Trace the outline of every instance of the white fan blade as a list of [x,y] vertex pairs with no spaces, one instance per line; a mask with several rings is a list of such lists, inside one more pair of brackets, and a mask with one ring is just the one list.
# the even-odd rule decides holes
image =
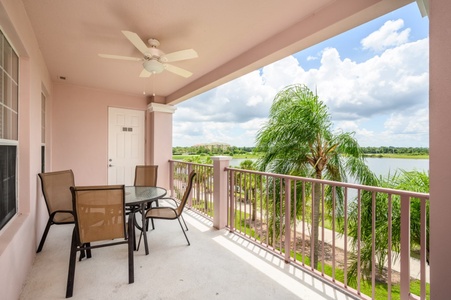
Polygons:
[[171,72],[186,78],[190,77],[192,74],[192,73],[186,70],[169,64],[165,64],[165,69]]
[[149,52],[149,50],[147,46],[146,45],[136,33],[128,31],[122,31],[122,32],[127,38],[141,53],[145,54]]
[[112,59],[126,60],[135,61],[140,61],[143,59],[141,58],[132,57],[124,56],[115,55],[103,54],[98,54],[100,57]]
[[183,50],[175,52],[170,53],[165,55],[163,59],[166,62],[171,62],[184,60],[196,58],[198,57],[198,55],[196,51],[192,49],[185,49],[187,50]]
[[153,73],[149,72],[145,69],[143,69],[139,76],[139,77],[146,78],[151,76],[152,74]]

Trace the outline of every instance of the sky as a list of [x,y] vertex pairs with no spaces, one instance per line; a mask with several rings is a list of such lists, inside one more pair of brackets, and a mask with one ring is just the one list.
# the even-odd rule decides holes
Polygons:
[[354,132],[354,136],[361,146],[429,147],[428,95],[429,85],[429,21],[427,17],[422,18],[415,1],[409,5],[293,55],[287,57],[179,104],[173,116],[173,146],[191,146],[204,143],[224,143],[240,147],[254,147],[257,133],[268,120],[269,110],[277,92],[290,84],[304,84],[314,91],[327,106],[335,129],[345,132]]

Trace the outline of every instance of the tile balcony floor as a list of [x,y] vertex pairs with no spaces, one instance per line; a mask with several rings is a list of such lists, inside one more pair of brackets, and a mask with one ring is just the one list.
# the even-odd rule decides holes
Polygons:
[[[143,244],[134,256],[135,280],[134,284],[128,284],[127,245],[121,245],[92,250],[93,258],[79,262],[77,257],[73,299],[109,299],[232,299],[334,299],[339,300],[354,299],[329,285],[290,265],[273,255],[232,233],[227,230],[214,230],[210,221],[190,211],[185,211],[184,216],[189,228],[188,235],[192,246],[188,246],[177,221],[154,220],[156,229],[148,231],[150,254],[145,256]],[[37,256],[20,297],[21,300],[35,299],[65,299],[70,243],[73,225],[55,225],[51,227],[43,250]]]

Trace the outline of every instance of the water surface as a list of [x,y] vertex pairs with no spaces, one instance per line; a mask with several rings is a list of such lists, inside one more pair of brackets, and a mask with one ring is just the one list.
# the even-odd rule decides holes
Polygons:
[[[394,158],[365,158],[366,162],[370,169],[378,176],[386,176],[390,174],[394,174],[397,170],[398,173],[400,170],[411,171],[415,170],[420,171],[429,171],[429,159],[416,159]],[[241,159],[232,159],[230,162],[230,166],[238,166],[243,161],[248,160],[240,158]],[[250,160],[255,160],[254,158]]]

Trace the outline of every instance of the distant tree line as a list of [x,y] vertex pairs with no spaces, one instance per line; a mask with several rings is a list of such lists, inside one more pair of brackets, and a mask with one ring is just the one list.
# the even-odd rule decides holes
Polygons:
[[361,147],[361,151],[362,150],[364,154],[397,154],[418,155],[429,155],[429,148],[423,147],[400,147],[386,146],[383,146],[379,147]]
[[198,145],[187,147],[173,147],[173,155],[209,155],[207,156],[216,155],[228,155],[232,156],[236,154],[244,154],[253,152],[254,147],[240,147],[232,146],[225,144],[201,144],[203,145]]
[[[232,156],[238,154],[245,154],[254,152],[255,147],[243,147],[231,146],[227,144],[221,144],[206,144],[198,145],[187,147],[173,147],[173,155],[204,155],[208,156],[215,155],[228,155]],[[425,147],[399,147],[387,146],[373,147],[361,147],[361,151],[366,155],[398,154],[413,155],[429,155],[429,148]]]

